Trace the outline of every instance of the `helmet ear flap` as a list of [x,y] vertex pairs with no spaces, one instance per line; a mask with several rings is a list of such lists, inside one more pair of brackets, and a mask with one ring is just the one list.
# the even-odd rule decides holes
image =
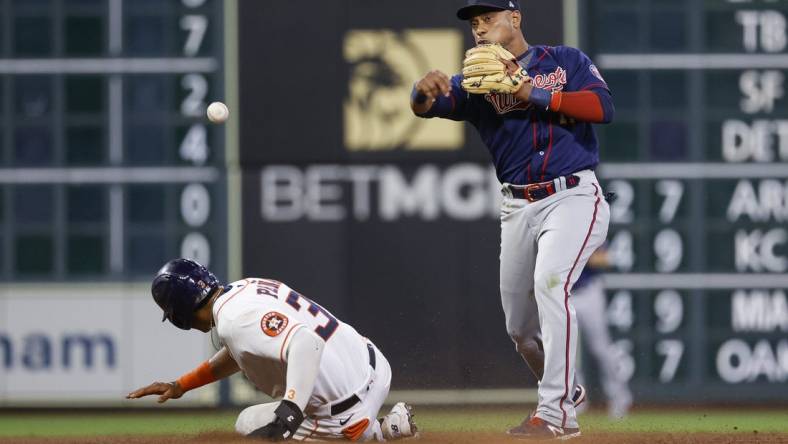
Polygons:
[[168,318],[173,325],[178,328],[184,330],[191,330],[191,325],[192,317],[181,317],[180,313],[174,312]]

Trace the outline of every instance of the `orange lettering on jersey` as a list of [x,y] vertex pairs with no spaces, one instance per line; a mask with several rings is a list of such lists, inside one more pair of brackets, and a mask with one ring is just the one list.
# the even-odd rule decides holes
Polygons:
[[292,389],[288,391],[287,397],[290,401],[291,400],[295,399],[295,391],[296,390]]
[[280,313],[273,311],[264,315],[261,320],[261,328],[265,334],[271,337],[277,337],[287,326],[289,321],[287,317]]

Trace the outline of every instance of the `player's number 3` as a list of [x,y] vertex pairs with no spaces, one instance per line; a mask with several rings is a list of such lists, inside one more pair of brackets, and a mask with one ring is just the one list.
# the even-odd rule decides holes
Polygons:
[[328,320],[328,321],[325,325],[317,327],[315,331],[318,335],[326,341],[330,338],[338,327],[339,323],[330,313],[314,302],[302,295],[294,291],[291,291],[287,298],[286,302],[297,310],[302,309],[298,299],[302,299],[309,304],[308,312],[316,317],[321,312]]

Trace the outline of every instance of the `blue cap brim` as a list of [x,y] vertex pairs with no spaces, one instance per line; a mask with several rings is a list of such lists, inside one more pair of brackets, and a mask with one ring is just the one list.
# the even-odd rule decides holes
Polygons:
[[456,14],[459,19],[465,21],[471,19],[471,18],[484,12],[495,11],[499,11],[510,10],[510,9],[501,7],[497,5],[490,4],[484,3],[477,3],[477,4],[466,6],[458,10]]

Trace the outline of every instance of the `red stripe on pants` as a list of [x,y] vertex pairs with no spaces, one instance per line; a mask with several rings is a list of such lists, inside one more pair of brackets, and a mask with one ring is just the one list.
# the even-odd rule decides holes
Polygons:
[[568,307],[569,290],[568,286],[573,272],[582,254],[586,247],[594,226],[600,200],[596,184],[593,184],[595,188],[595,193],[596,199],[592,219],[587,233],[582,246],[570,270],[564,286],[565,300],[565,309],[567,318],[566,329],[565,360],[565,391],[560,401],[560,406],[562,413],[562,420],[561,427],[565,427],[566,421],[566,412],[563,407],[563,403],[569,394],[568,365],[570,357],[569,354],[571,316]]

